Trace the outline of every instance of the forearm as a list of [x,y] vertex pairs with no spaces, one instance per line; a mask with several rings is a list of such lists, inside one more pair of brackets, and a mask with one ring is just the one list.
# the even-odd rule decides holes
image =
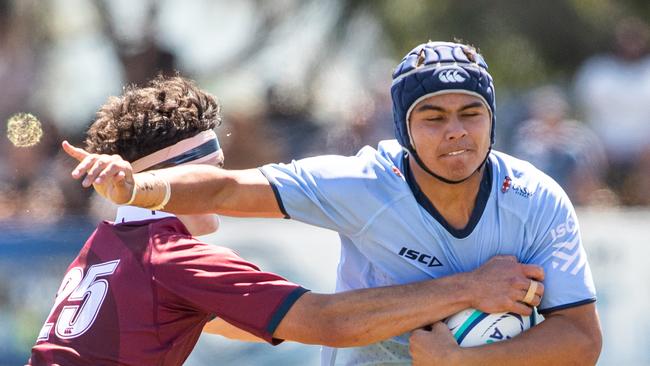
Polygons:
[[165,186],[163,182],[167,181],[171,189],[170,198],[162,210],[178,214],[196,214],[215,213],[232,216],[249,217],[283,217],[268,182],[257,169],[238,171],[230,171],[207,165],[189,165],[141,173],[134,175],[137,192],[134,205],[145,207],[163,201],[165,194]]
[[321,344],[338,347],[358,346],[372,343],[401,334],[445,318],[469,306],[469,300],[466,296],[466,276],[463,274],[439,279],[404,285],[351,291],[328,295],[318,294],[307,294],[297,302],[280,324],[274,335],[278,338],[312,344]]
[[503,365],[592,365],[596,363],[601,349],[601,337],[597,317],[584,321],[562,314],[558,314],[549,317],[540,324],[509,340],[484,346],[472,348],[464,348],[460,350],[460,364]]

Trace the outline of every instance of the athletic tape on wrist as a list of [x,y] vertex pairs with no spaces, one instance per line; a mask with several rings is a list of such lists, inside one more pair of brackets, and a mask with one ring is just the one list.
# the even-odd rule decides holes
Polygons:
[[124,204],[125,205],[131,205],[135,200],[137,192],[137,186],[134,184],[131,197],[129,201]]
[[171,197],[171,186],[168,180],[161,177],[156,176],[154,173],[149,172],[151,175],[159,179],[164,183],[165,189],[165,194],[163,200],[160,204],[151,207],[147,207],[147,209],[154,211],[162,210],[169,201]]

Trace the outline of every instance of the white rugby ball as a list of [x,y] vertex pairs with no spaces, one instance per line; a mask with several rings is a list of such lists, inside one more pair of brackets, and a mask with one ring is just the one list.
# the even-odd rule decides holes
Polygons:
[[457,342],[462,347],[469,347],[478,346],[509,339],[528,329],[535,324],[534,316],[524,316],[514,313],[498,313],[490,314],[474,309],[469,308],[449,317],[445,321]]

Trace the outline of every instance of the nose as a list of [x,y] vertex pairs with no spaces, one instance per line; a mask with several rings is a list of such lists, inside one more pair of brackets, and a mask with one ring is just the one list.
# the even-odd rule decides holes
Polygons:
[[462,121],[458,117],[454,115],[455,116],[451,116],[447,126],[446,137],[447,140],[454,140],[463,138],[467,135],[467,131]]

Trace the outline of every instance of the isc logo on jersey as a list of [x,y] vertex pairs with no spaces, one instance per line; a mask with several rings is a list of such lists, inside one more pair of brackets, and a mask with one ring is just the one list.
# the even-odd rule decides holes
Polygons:
[[416,250],[410,249],[406,247],[402,247],[398,254],[403,257],[422,264],[427,265],[427,267],[437,267],[444,265],[439,261],[437,257],[428,254],[422,253]]
[[512,338],[534,325],[534,317],[524,316],[514,313],[500,313],[488,314],[475,309],[470,308],[462,311],[446,319],[445,322],[452,333],[458,344],[462,347],[470,347],[484,345]]

